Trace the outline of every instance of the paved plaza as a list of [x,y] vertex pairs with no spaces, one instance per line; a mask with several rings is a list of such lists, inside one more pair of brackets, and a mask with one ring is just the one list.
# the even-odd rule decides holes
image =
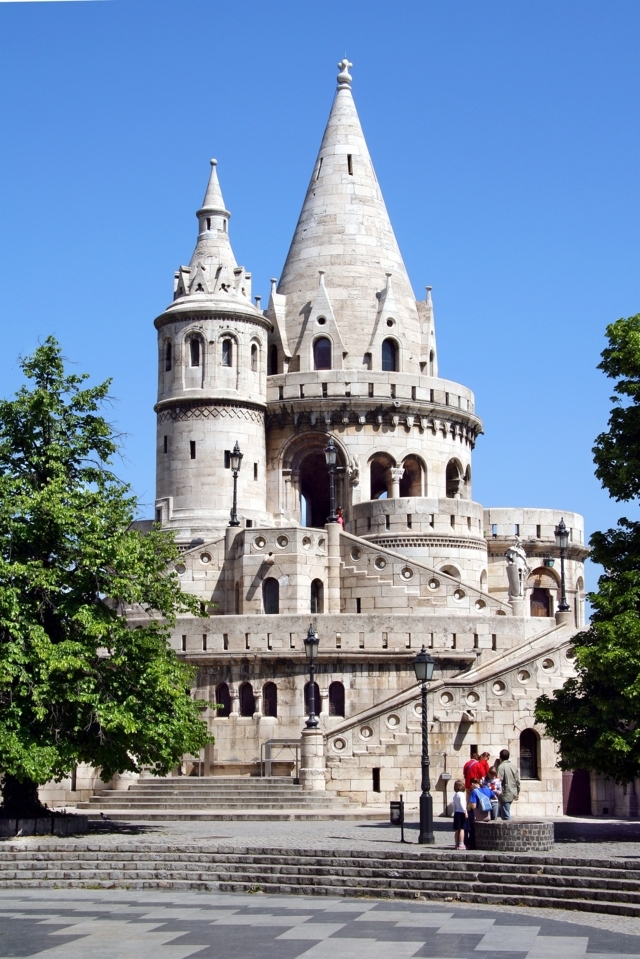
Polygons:
[[458,906],[446,902],[431,904],[345,899],[163,891],[93,890],[33,890],[0,891],[0,957],[40,957],[50,959],[181,959],[193,956],[206,959],[398,959],[415,956],[436,959],[517,959],[612,959],[620,956],[640,958],[640,921],[615,919],[620,925],[617,932],[578,914],[563,914],[563,919],[546,917],[547,910]]

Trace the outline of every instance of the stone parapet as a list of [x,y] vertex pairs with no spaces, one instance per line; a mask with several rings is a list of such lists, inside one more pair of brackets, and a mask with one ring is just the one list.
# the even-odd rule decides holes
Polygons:
[[554,844],[554,822],[519,820],[497,820],[489,822],[475,822],[476,845],[478,850],[491,851],[518,852],[529,852],[534,851],[543,852],[551,850]]

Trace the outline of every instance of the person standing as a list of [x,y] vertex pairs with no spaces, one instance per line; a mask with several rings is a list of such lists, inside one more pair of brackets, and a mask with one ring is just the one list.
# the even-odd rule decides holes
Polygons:
[[520,791],[520,776],[518,771],[514,765],[510,760],[510,753],[506,748],[500,751],[500,761],[497,767],[497,774],[502,784],[502,792],[499,798],[499,805],[500,817],[504,820],[511,820],[511,803],[518,800]]
[[465,834],[467,799],[466,798],[465,785],[463,780],[456,780],[454,784],[453,811],[454,847],[457,850],[465,850]]

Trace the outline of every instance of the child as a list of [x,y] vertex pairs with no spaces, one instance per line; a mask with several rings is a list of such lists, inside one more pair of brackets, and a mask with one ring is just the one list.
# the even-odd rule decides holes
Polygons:
[[499,798],[502,792],[502,782],[497,773],[495,767],[491,767],[485,780],[485,785],[491,789],[491,819],[496,820],[498,815],[499,803]]
[[453,807],[454,848],[458,850],[466,850],[464,839],[466,816],[466,799],[465,784],[463,780],[456,780],[454,784]]

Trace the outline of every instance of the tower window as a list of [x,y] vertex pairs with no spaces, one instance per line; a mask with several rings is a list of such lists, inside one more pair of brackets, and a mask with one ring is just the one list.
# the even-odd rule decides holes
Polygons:
[[397,371],[397,346],[394,340],[390,339],[385,339],[382,344],[382,371]]
[[165,435],[163,438],[163,452],[166,454],[168,451],[168,436]]
[[192,337],[190,340],[190,364],[192,367],[196,367],[200,366],[200,341],[198,337]]
[[278,350],[276,345],[272,344],[269,350],[269,369],[268,371],[269,375],[277,375],[278,371]]
[[251,345],[251,372],[257,372],[258,368],[258,348],[255,343]]
[[313,348],[314,370],[330,370],[332,367],[332,352],[331,341],[326,337],[320,337],[314,341]]
[[353,168],[352,155],[348,153],[347,157],[348,171],[349,175],[353,175]]
[[254,481],[258,481],[258,463],[254,463],[253,466],[253,475]]
[[196,441],[191,440],[193,441],[190,441],[190,458],[193,460],[197,459],[196,458]]
[[320,158],[317,170],[316,176],[316,180],[319,178],[320,174],[322,168],[323,158]]
[[165,372],[171,371],[172,367],[172,346],[171,341],[167,341],[165,345]]
[[231,465],[231,463],[230,458],[231,454],[230,450],[225,450],[224,453],[224,468],[226,469],[230,469]]
[[187,636],[182,634],[181,639],[181,651],[186,652],[187,642]]
[[227,338],[222,341],[222,365],[226,367],[231,367],[233,362],[233,345],[232,340]]
[[211,218],[208,217],[206,221],[207,225],[207,230],[210,231],[211,229]]

